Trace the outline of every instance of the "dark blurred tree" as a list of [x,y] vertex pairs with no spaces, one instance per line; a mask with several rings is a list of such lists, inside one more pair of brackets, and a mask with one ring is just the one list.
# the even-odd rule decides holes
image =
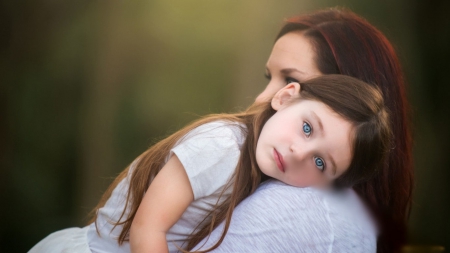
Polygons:
[[[413,16],[411,26],[415,32],[415,39],[418,43],[419,51],[415,52],[418,56],[417,67],[413,70],[419,73],[408,73],[412,84],[411,90],[414,95],[414,107],[416,175],[416,181],[415,202],[412,215],[411,241],[420,243],[445,245],[446,249],[450,250],[450,166],[450,85],[448,75],[450,71],[450,1],[444,0],[420,1],[412,1],[406,8],[410,8]],[[417,80],[412,80],[411,76],[417,77]]]
[[[80,58],[61,48],[55,50],[56,33],[62,29],[70,29],[70,24],[84,10],[87,3],[79,2],[72,4],[29,1],[0,1],[0,68],[2,132],[2,167],[2,222],[0,236],[0,252],[24,252],[42,236],[41,231],[49,232],[54,229],[72,224],[74,179],[77,164],[76,131],[78,108],[81,90],[79,85],[84,67]],[[57,56],[62,58],[51,59]]]

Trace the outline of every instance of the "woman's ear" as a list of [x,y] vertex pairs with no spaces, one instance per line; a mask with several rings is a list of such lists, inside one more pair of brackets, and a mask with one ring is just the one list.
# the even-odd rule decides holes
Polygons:
[[272,99],[271,104],[272,108],[277,111],[283,107],[287,105],[287,103],[290,99],[294,97],[298,97],[300,94],[300,89],[301,87],[299,83],[297,83],[293,82],[288,84],[276,93]]

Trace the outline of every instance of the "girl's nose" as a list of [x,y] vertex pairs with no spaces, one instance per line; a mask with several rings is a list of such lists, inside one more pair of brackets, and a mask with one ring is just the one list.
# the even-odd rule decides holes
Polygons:
[[292,145],[291,143],[290,149],[292,153],[294,158],[300,162],[307,158],[310,152],[308,149],[309,148],[305,145],[301,145],[297,143],[293,143]]

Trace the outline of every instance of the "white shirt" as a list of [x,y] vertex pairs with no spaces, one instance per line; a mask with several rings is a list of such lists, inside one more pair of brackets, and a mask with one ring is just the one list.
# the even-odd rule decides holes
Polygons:
[[[250,196],[237,206],[233,214],[231,223],[228,232],[221,245],[213,252],[217,253],[226,252],[259,252],[263,253],[290,252],[360,252],[365,253],[376,252],[376,244],[377,232],[373,223],[361,201],[354,191],[349,189],[339,194],[332,194],[309,188],[298,188],[290,186],[278,181],[272,180],[261,185],[254,194]],[[213,232],[208,240],[204,239],[195,249],[207,249],[215,244],[220,237],[223,230],[223,222]]]
[[[176,223],[168,232],[166,237],[170,252],[177,252],[176,245],[182,247],[187,238],[217,202],[219,196],[225,185],[230,179],[235,170],[240,154],[240,150],[245,138],[239,123],[217,121],[202,125],[191,131],[174,146],[166,160],[168,160],[172,154],[176,154],[186,171],[194,194],[194,200]],[[94,224],[90,224],[87,236],[90,249],[94,252],[130,252],[129,242],[119,246],[116,240],[120,234],[122,227],[118,226],[114,229],[110,221],[117,221],[120,217],[122,211],[125,204],[132,167],[128,176],[119,183],[105,205],[98,210],[97,226],[100,234],[99,236]],[[222,200],[227,196],[223,195]]]

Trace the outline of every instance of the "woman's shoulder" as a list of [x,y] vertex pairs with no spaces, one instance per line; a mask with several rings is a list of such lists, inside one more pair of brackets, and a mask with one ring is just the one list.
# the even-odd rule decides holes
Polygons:
[[279,195],[283,195],[285,199],[286,197],[292,201],[293,198],[298,200],[305,199],[316,199],[328,205],[332,204],[343,208],[349,205],[352,206],[357,206],[354,208],[361,209],[365,209],[364,205],[362,201],[355,191],[351,188],[344,189],[338,192],[334,191],[317,189],[312,187],[295,187],[284,183],[280,181],[271,179],[261,184],[256,191],[255,194],[259,194],[264,195],[271,197],[276,197]]
[[323,198],[324,196],[324,192],[314,188],[310,187],[303,187],[303,188],[291,186],[280,181],[271,179],[271,180],[266,181],[259,186],[256,192],[271,192],[275,194],[273,195],[281,194],[300,193],[300,192],[303,194],[297,194],[294,196],[299,197],[306,197]]
[[283,209],[302,210],[302,212],[316,212],[320,211],[324,212],[328,211],[326,207],[326,194],[322,191],[310,187],[302,188],[291,186],[277,180],[268,180],[259,186],[258,188],[252,196],[252,202],[259,203],[257,202],[269,203],[271,207],[276,208]]
[[[295,242],[303,247],[310,245],[321,245],[333,251],[344,252],[374,252],[376,248],[376,232],[373,225],[368,218],[368,212],[361,208],[362,202],[351,188],[336,194],[312,188],[300,188],[291,186],[275,180],[269,180],[264,183],[250,196],[237,206],[232,220],[249,220],[251,224],[260,224],[271,223],[271,230],[279,239],[281,244]],[[283,237],[278,235],[283,232]]]
[[322,209],[326,209],[327,212],[334,213],[359,213],[363,216],[369,216],[369,213],[363,202],[353,189],[350,188],[344,189],[338,192],[317,189],[310,187],[303,188],[291,186],[277,180],[268,180],[259,186],[254,195],[261,195],[263,199],[271,199],[271,201],[285,202],[291,205],[297,206],[306,203],[310,203],[312,201],[320,205],[313,206],[308,204],[308,208]]

